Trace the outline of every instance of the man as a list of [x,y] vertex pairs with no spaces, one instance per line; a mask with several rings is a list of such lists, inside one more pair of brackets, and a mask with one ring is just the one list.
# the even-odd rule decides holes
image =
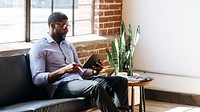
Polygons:
[[97,62],[96,66],[92,69],[87,69],[81,68],[82,66],[79,60],[75,49],[73,45],[69,41],[65,40],[66,35],[68,32],[69,25],[67,16],[63,13],[59,12],[55,12],[50,15],[48,19],[49,31],[47,35],[43,38],[38,41],[31,49],[29,53],[30,55],[30,60],[31,66],[30,64],[32,75],[32,79],[35,85],[39,86],[43,85],[47,87],[48,92],[50,98],[60,98],[81,97],[85,97],[94,98],[99,109],[104,112],[117,112],[121,110],[128,110],[127,84],[128,82],[126,78],[116,76],[106,77],[101,76],[97,77],[91,77],[97,74],[102,70],[101,62]]

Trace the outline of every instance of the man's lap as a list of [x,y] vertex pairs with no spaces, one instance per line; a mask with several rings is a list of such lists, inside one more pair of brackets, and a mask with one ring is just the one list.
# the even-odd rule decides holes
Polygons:
[[94,85],[98,84],[98,82],[90,80],[75,80],[71,81],[61,82],[58,86],[58,87],[55,92],[54,94],[54,98],[70,97],[89,97],[90,95],[90,91],[92,91],[92,88],[90,87],[96,86]]
[[121,84],[119,83],[124,80],[127,80],[125,78],[117,76],[105,77],[107,76],[96,76],[94,77],[88,77],[83,79],[85,80],[76,80],[64,82],[61,82],[56,90],[55,95],[54,93],[54,98],[67,97],[89,97],[91,96],[91,92],[94,86],[97,86],[95,85],[99,84],[111,95],[113,91],[109,91],[112,90],[118,86],[118,88]]

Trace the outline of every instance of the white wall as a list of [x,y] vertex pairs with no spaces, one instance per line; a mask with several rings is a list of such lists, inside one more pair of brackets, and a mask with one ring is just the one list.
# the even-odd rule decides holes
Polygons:
[[155,79],[151,86],[149,88],[168,91],[196,94],[200,94],[200,88],[197,86],[200,85],[200,12],[200,0],[123,0],[123,13],[122,19],[125,21],[126,25],[131,24],[134,32],[137,25],[141,25],[141,32],[140,39],[138,45],[136,49],[136,53],[134,59],[134,69],[151,72],[154,73],[147,73],[144,75],[149,75],[154,77]]

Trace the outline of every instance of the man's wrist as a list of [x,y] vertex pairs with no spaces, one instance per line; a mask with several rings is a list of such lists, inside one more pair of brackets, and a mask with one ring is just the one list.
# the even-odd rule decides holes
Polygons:
[[92,71],[92,75],[98,75],[97,71],[93,69]]

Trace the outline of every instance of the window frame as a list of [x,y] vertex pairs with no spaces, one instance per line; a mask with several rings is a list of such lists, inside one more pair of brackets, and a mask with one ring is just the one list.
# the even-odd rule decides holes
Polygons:
[[[30,42],[31,40],[31,0],[24,0],[24,4],[25,20],[25,40],[23,41],[27,42]],[[71,26],[72,30],[72,36],[75,36],[74,25],[75,27],[75,14],[74,16],[75,12],[74,10],[75,8],[75,4],[74,0],[72,0],[72,23],[71,21],[72,25],[71,23],[72,28]],[[94,8],[95,2],[96,1],[92,0],[91,7],[91,12],[92,10],[91,17],[91,32],[93,35],[94,31]],[[53,13],[54,9],[54,0],[51,0],[51,13]],[[80,21],[79,19],[78,21]]]

